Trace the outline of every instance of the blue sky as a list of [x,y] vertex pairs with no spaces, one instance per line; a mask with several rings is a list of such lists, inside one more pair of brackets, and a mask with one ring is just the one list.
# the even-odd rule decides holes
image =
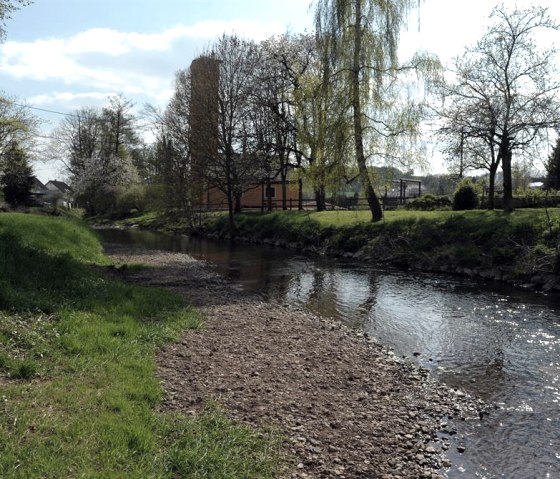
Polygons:
[[281,3],[250,0],[235,2],[224,1],[132,0],[36,0],[33,4],[18,11],[8,25],[8,40],[1,48],[0,81],[4,92],[26,99],[33,105],[65,111],[76,107],[89,100],[93,103],[103,102],[109,94],[120,93],[137,101],[147,101],[158,104],[166,101],[169,96],[175,70],[188,66],[191,60],[223,32],[233,32],[258,39],[287,30],[303,31],[311,22],[307,7],[301,0],[287,0]]
[[[0,46],[0,90],[38,108],[68,112],[85,105],[105,105],[109,95],[121,94],[135,102],[139,109],[146,103],[164,107],[171,93],[174,74],[178,69],[187,67],[198,54],[222,33],[235,33],[258,40],[290,30],[296,32],[312,29],[312,15],[308,0],[235,0],[37,0],[15,13],[7,25],[7,41]],[[403,33],[402,52],[405,57],[420,49],[436,53],[446,62],[478,39],[496,0],[425,0],[420,10],[420,19],[413,15],[408,30]],[[41,180],[60,176],[54,166],[38,164],[35,169]],[[46,133],[63,117],[35,110],[45,122],[43,128]],[[539,3],[551,7],[551,14],[560,20],[560,2],[544,0]],[[529,0],[518,0],[517,5],[524,6],[533,3]]]

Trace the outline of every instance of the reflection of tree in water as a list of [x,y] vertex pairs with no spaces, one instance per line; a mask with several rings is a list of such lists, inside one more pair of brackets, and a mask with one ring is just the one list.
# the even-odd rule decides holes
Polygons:
[[322,316],[334,317],[351,325],[357,327],[361,326],[367,318],[369,312],[376,302],[377,290],[377,278],[375,272],[370,271],[363,274],[338,270],[327,267],[313,265],[300,272],[292,278],[287,297],[302,303],[305,307]]
[[486,369],[486,377],[494,380],[498,379],[503,381],[505,377],[504,366],[504,353],[503,349],[499,348],[494,351],[494,356],[492,360],[488,365]]
[[364,317],[360,319],[362,323],[366,321],[369,316],[369,312],[374,308],[377,303],[378,287],[378,281],[379,281],[377,273],[374,271],[367,271],[365,274],[366,283],[368,286],[367,290],[368,292],[364,297],[363,301],[359,304],[359,309],[364,312]]

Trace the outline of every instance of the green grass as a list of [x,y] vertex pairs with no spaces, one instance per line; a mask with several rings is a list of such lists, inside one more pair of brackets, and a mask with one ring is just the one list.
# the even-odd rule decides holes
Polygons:
[[[386,262],[402,266],[429,269],[441,269],[448,266],[452,270],[463,268],[492,271],[498,268],[506,275],[520,277],[542,272],[551,274],[555,266],[555,256],[560,220],[560,209],[548,209],[553,224],[552,232],[544,209],[521,209],[509,214],[499,211],[474,210],[470,211],[419,211],[405,210],[387,211],[383,220],[372,224],[369,211],[327,211],[323,212],[297,211],[278,211],[262,215],[257,213],[244,213],[236,216],[237,235],[261,241],[269,241],[316,248],[335,253],[361,253],[375,261]],[[224,235],[229,232],[226,215],[213,215],[206,220],[206,230]]]
[[200,320],[196,312],[183,304],[180,298],[168,291],[138,287],[107,278],[91,264],[107,264],[96,236],[78,221],[19,214],[0,214],[0,478],[57,477],[126,478],[269,478],[276,477],[279,468],[277,436],[265,431],[257,431],[234,424],[215,406],[197,418],[157,411],[157,406],[162,397],[162,390],[155,374],[155,351],[166,343],[175,340],[185,329],[199,327]]

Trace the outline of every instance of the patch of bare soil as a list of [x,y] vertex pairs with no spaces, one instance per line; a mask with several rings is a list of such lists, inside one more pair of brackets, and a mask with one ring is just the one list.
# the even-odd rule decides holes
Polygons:
[[425,371],[399,360],[364,334],[346,328],[340,324],[284,305],[267,303],[242,295],[214,273],[211,267],[182,254],[142,251],[128,251],[110,244],[107,249],[117,264],[139,262],[151,265],[150,269],[136,271],[120,268],[120,274],[129,280],[155,286],[171,288],[199,307],[206,319],[201,330],[187,332],[178,343],[167,346],[158,355],[158,371],[167,396],[162,407],[197,414],[209,399],[218,401],[234,419],[256,426],[272,426],[283,433],[290,466],[285,478],[445,478],[445,468],[450,463],[442,454],[449,446],[448,440],[436,436],[439,430],[449,428],[448,422],[479,406],[462,395],[434,382]]

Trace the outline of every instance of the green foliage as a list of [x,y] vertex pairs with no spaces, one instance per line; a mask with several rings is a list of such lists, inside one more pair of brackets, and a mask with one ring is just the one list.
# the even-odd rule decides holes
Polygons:
[[166,186],[162,183],[153,183],[145,186],[145,193],[144,200],[147,207],[152,211],[164,211],[166,203]]
[[145,211],[147,204],[147,188],[143,185],[133,185],[125,189],[121,188],[117,194],[116,203],[116,215],[121,218],[136,213],[140,213]]
[[411,210],[429,211],[440,210],[446,210],[451,208],[452,203],[448,196],[443,195],[439,196],[428,194],[421,197],[416,198],[406,204],[406,209]]
[[[554,267],[554,251],[559,227],[556,222],[551,233],[545,211],[537,209],[522,209],[510,214],[497,211],[419,211],[408,210],[386,211],[383,222],[372,224],[367,211],[281,212],[263,215],[255,214],[237,215],[239,236],[277,244],[314,248],[337,254],[359,253],[375,261],[416,268],[455,270],[453,268],[465,268],[491,271],[497,268],[513,275],[531,274],[535,271],[552,272]],[[206,220],[207,231],[225,234],[227,230],[223,216],[213,215]],[[560,214],[558,209],[549,209],[549,213],[554,219]]]
[[555,146],[551,153],[545,166],[547,174],[546,183],[546,187],[548,188],[557,190],[560,189],[560,138],[558,138],[556,142]]
[[[324,238],[330,234],[330,230],[321,226],[319,222],[311,217],[308,212],[303,214],[296,212],[274,212],[265,215],[249,214],[240,214],[236,216],[237,231],[242,236],[250,236],[260,240],[265,240],[274,242],[278,241],[288,243],[298,243],[304,246],[317,246]],[[213,230],[224,236],[229,233],[229,229],[226,217],[222,215],[214,218],[211,226]]]
[[[155,375],[155,351],[166,343],[177,339],[182,330],[198,327],[200,317],[192,310],[184,306],[180,298],[169,291],[139,287],[109,279],[87,263],[104,261],[97,238],[77,220],[18,214],[1,214],[0,219],[0,373],[3,400],[0,418],[0,476],[7,478],[48,477],[161,478],[188,477],[276,478],[275,440],[269,436],[234,424],[216,410],[195,418],[155,411],[163,391]],[[213,474],[224,470],[223,476]]]
[[457,186],[453,198],[453,210],[469,210],[476,209],[479,204],[478,187],[469,179],[463,179]]
[[17,206],[24,205],[29,202],[31,189],[33,184],[32,170],[29,164],[28,159],[26,154],[16,143],[12,142],[2,156],[3,156],[3,173],[0,179],[0,186],[3,192],[5,201],[13,206]]

